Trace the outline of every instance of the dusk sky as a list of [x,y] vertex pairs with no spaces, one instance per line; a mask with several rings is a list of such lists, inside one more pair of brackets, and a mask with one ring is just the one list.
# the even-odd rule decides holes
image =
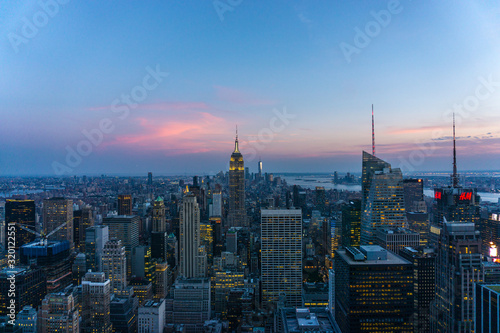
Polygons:
[[418,170],[451,170],[452,111],[456,109],[458,170],[500,170],[500,3],[493,1],[267,1],[232,0],[210,1],[59,1],[37,1],[1,1],[0,9],[0,175],[147,174],[212,174],[228,169],[237,124],[245,164],[254,173],[260,156],[266,172],[361,172],[361,150],[371,151],[371,104],[375,105],[376,155],[405,171]]

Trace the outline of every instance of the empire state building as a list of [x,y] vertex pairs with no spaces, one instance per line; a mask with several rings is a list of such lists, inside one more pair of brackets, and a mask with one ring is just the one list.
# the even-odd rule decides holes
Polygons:
[[239,150],[238,141],[238,135],[236,131],[235,147],[234,151],[231,155],[230,161],[229,178],[229,202],[228,223],[227,227],[247,227],[247,222],[245,206],[245,189],[244,166],[243,157]]

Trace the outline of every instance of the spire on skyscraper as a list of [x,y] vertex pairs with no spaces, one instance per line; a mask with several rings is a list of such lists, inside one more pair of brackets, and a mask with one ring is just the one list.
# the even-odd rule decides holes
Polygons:
[[452,182],[452,186],[454,187],[458,187],[459,181],[458,175],[457,172],[456,153],[456,148],[455,129],[455,115],[453,112],[453,167]]
[[372,155],[375,156],[375,140],[374,123],[374,116],[373,103],[372,106]]
[[234,153],[239,153],[238,137],[238,129],[236,124],[236,132],[235,147]]

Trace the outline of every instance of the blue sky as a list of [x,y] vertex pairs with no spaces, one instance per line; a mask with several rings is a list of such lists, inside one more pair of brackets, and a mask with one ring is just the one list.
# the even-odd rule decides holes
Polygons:
[[[500,103],[500,5],[496,2],[425,2],[407,1],[339,2],[222,0],[218,1],[123,1],[119,3],[88,1],[1,2],[0,10],[0,174],[15,174],[166,173],[213,173],[227,169],[229,156],[234,146],[234,127],[238,124],[242,153],[253,172],[261,155],[266,171],[360,171],[361,151],[371,147],[371,104],[375,105],[377,155],[406,170],[451,170],[451,112],[456,104],[459,169],[498,169],[500,150],[499,108]],[[102,120],[109,121],[109,131],[91,143],[83,133],[99,130]],[[358,50],[347,58],[340,45],[348,45]],[[122,96],[140,96],[128,107]],[[163,73],[157,81],[145,77],[156,71]],[[128,108],[126,116],[112,108],[116,106]],[[360,45],[358,31],[368,34]],[[376,22],[375,16],[386,18],[383,23]],[[144,82],[155,88],[145,90]],[[28,31],[31,24],[37,31]]]

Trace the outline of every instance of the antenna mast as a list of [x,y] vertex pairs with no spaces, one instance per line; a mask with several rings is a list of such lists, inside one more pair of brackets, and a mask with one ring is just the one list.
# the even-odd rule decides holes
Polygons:
[[373,103],[372,106],[372,155],[375,156],[375,140],[374,123],[374,118]]
[[456,153],[456,146],[455,127],[455,115],[453,112],[453,166],[452,185],[454,187],[458,187],[458,186],[459,181],[457,172]]

